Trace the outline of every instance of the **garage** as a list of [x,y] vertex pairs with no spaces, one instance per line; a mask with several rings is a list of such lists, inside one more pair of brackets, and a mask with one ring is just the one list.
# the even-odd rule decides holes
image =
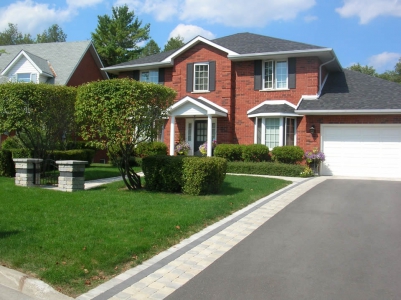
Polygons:
[[321,168],[321,175],[331,175],[373,177],[380,177],[401,178],[401,125],[364,124],[362,125],[341,125],[321,124],[321,151],[325,153],[326,159]]

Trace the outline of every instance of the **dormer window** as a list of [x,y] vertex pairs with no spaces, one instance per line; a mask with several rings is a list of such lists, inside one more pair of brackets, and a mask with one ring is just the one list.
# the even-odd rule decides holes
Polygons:
[[32,82],[37,83],[37,74],[35,73],[18,73],[16,74],[10,78],[10,81],[15,82],[23,82],[27,83]]

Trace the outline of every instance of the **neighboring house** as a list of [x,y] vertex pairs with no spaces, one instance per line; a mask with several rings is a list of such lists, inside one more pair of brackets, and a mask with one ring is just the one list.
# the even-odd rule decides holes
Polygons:
[[[58,85],[77,86],[89,82],[99,80],[108,79],[107,72],[102,70],[103,65],[91,41],[82,41],[78,42],[65,42],[49,43],[29,44],[0,46],[5,52],[0,55],[0,83],[13,82],[24,82],[45,83]],[[2,134],[0,142],[8,136]]]
[[[174,146],[180,138],[185,139],[196,152],[202,143],[216,139],[218,143],[263,144],[272,149],[277,146],[297,145],[308,151],[317,148],[326,154],[326,159],[321,168],[321,175],[374,176],[401,177],[401,85],[359,73],[343,69],[335,54],[333,49],[248,33],[240,33],[212,40],[198,36],[179,49],[142,58],[102,69],[122,77],[129,77],[138,80],[163,84],[177,91],[176,103],[170,107],[170,117],[163,130],[164,140],[170,150],[170,155],[174,155]],[[213,152],[209,145],[208,156]]]

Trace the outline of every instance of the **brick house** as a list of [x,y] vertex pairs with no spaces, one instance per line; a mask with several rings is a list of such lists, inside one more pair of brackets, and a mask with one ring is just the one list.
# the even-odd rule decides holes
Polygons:
[[[323,175],[372,176],[401,177],[401,85],[359,73],[343,69],[335,54],[333,49],[248,33],[240,33],[212,40],[198,36],[179,49],[146,57],[102,69],[108,72],[138,80],[163,84],[177,91],[176,103],[169,110],[170,117],[163,129],[163,140],[169,147],[170,155],[174,155],[174,146],[181,139],[185,139],[191,146],[193,155],[206,140],[210,146],[212,141],[216,139],[218,143],[265,144],[271,149],[277,146],[297,145],[308,151],[317,148],[327,155],[321,169]],[[208,156],[213,152],[209,145]]]

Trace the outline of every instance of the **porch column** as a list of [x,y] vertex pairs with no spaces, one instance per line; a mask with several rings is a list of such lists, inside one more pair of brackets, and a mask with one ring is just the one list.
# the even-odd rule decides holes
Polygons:
[[175,116],[171,115],[173,116],[170,116],[170,156],[174,156],[175,148],[174,150],[175,144],[174,145],[175,137]]
[[208,119],[207,134],[207,156],[210,157],[212,156],[212,116],[210,115],[208,115]]

